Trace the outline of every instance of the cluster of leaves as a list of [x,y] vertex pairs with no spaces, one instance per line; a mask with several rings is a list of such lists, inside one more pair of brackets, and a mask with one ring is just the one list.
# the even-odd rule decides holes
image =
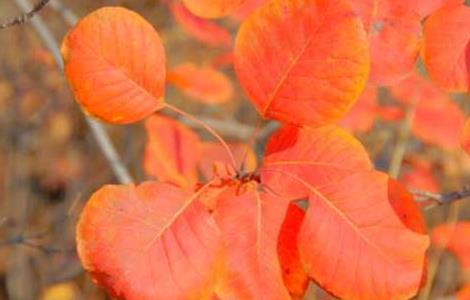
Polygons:
[[[360,96],[369,100],[364,112],[369,116],[380,112],[386,118],[395,119],[401,112],[377,107],[372,100],[377,85],[394,85],[392,92],[400,99],[418,108],[412,130],[424,140],[434,141],[435,131],[427,120],[450,102],[436,87],[420,89],[420,94],[409,95],[411,89],[401,86],[430,83],[412,73],[420,52],[431,79],[438,87],[447,91],[467,91],[470,84],[470,32],[461,30],[470,22],[470,9],[455,1],[277,0],[267,1],[186,0],[168,4],[176,19],[200,41],[230,47],[230,36],[214,23],[204,19],[226,16],[247,5],[246,11],[258,6],[248,17],[239,11],[238,18],[243,19],[234,44],[233,65],[241,86],[261,117],[281,122],[284,126],[271,136],[258,168],[253,158],[245,160],[243,146],[202,143],[194,132],[174,120],[152,114],[164,108],[182,112],[164,100],[165,83],[173,84],[195,98],[218,104],[229,99],[233,88],[213,69],[184,64],[166,71],[165,52],[158,33],[139,15],[123,8],[105,7],[85,16],[67,36],[62,47],[66,74],[77,100],[86,112],[102,120],[116,124],[127,124],[144,120],[149,137],[144,158],[144,169],[159,180],[124,186],[112,185],[104,186],[92,195],[82,213],[77,229],[78,250],[82,263],[96,282],[116,297],[126,299],[301,299],[310,278],[337,297],[348,299],[407,299],[416,294],[423,282],[429,239],[426,235],[422,217],[412,197],[398,182],[375,170],[362,144],[335,123],[344,117]],[[454,140],[455,132],[446,132],[438,136]],[[425,17],[423,39],[421,22]]]

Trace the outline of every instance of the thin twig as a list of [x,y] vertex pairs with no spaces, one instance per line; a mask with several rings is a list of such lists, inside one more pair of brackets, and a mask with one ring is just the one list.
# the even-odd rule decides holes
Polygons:
[[0,29],[4,29],[12,26],[19,25],[24,23],[30,19],[37,13],[45,7],[50,0],[41,0],[41,1],[34,5],[34,7],[29,11],[19,16],[13,18],[1,24],[0,25]]
[[[93,135],[97,142],[99,147],[110,165],[118,181],[123,184],[128,184],[133,182],[132,178],[124,164],[120,158],[103,126],[97,121],[86,115],[85,116],[87,123],[90,128]],[[59,47],[52,34],[49,29],[40,16],[38,16],[31,20],[31,22],[38,35],[46,46],[51,52],[58,67],[63,71],[64,67],[60,52]],[[31,6],[28,0],[14,0],[18,7],[19,7],[24,11],[29,11]]]
[[463,187],[463,188],[459,190],[446,193],[441,193],[441,194],[424,191],[413,191],[414,196],[415,194],[417,202],[428,202],[430,203],[423,208],[427,209],[434,208],[434,207],[448,204],[470,197],[470,185],[468,185]]

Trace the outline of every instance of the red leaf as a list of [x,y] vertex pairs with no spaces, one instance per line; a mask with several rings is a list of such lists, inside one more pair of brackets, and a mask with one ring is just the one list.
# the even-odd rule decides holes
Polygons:
[[434,228],[431,235],[433,244],[439,247],[444,248],[453,253],[459,261],[461,265],[464,269],[470,270],[470,222],[463,222],[463,221],[456,224],[441,224]]
[[468,118],[465,122],[460,138],[460,142],[463,149],[469,154],[470,154],[470,118]]
[[437,180],[433,175],[431,170],[432,166],[415,161],[412,161],[408,169],[403,171],[400,177],[400,181],[404,183],[408,188],[418,190],[426,191],[436,193],[439,191],[439,185]]
[[393,96],[400,102],[406,105],[414,105],[422,101],[433,101],[437,98],[441,98],[447,95],[441,91],[429,81],[425,79],[416,73],[412,73],[412,74],[398,84],[389,88]]
[[343,178],[361,170],[368,170],[372,168],[368,155],[360,142],[345,131],[336,126],[330,126],[318,128],[308,128],[302,129],[292,126],[287,126],[272,135],[268,143],[261,172],[262,182],[277,193],[289,199],[301,199],[307,197],[309,192],[299,179],[314,185],[323,185]]
[[[307,213],[299,235],[299,248],[302,259],[309,273],[322,287],[343,299],[408,299],[416,294],[421,284],[425,262],[425,252],[429,243],[427,237],[409,229],[395,212],[396,207],[402,209],[402,205],[390,204],[389,177],[376,171],[366,171],[323,186],[312,186]],[[413,207],[413,216],[420,213]]]
[[408,6],[421,16],[421,18],[425,18],[439,9],[445,6],[453,6],[462,4],[464,2],[461,0],[416,0],[412,1],[408,1],[403,3],[403,4]]
[[352,132],[366,132],[372,128],[378,111],[376,87],[372,85],[367,85],[360,97],[353,107],[346,115],[338,124]]
[[414,116],[412,126],[413,133],[420,139],[425,142],[449,149],[458,149],[460,146],[460,133],[465,121],[462,110],[450,99],[446,96],[440,98],[430,99],[418,103]]
[[297,239],[299,231],[305,215],[304,210],[299,207],[294,203],[290,203],[287,212],[286,216],[281,228],[277,249],[282,270],[283,280],[293,299],[302,299],[308,286],[308,277],[304,270],[297,246]]
[[235,20],[242,21],[247,18],[250,14],[267,1],[268,0],[246,0],[238,10],[233,13],[231,17],[233,17]]
[[327,0],[274,0],[267,3],[253,13],[242,25],[238,33],[235,45],[235,57],[234,66],[241,85],[260,114],[264,117],[290,123],[316,125],[334,122],[346,113],[361,93],[368,75],[369,65],[368,46],[367,39],[360,20],[353,12],[348,0],[331,1]]
[[168,71],[167,79],[168,83],[172,84],[181,90],[192,99],[208,104],[220,104],[229,101],[233,95],[233,87],[229,78],[224,74],[209,66],[199,67],[192,63],[183,63]]
[[192,188],[196,183],[198,178],[197,169],[197,164],[201,156],[201,147],[199,137],[187,127],[176,121],[167,117],[153,115],[145,121],[145,126],[147,133],[147,142],[145,148],[145,153],[143,163],[146,173],[159,179],[160,181],[173,183],[183,188]]
[[77,100],[87,112],[107,122],[123,124],[135,122],[143,119],[163,106],[163,99],[165,76],[165,53],[159,35],[152,26],[139,15],[124,8],[112,7],[105,7],[94,12],[85,17],[69,32],[62,45],[62,53],[65,64],[65,72]]
[[84,209],[77,227],[77,242],[78,252],[83,265],[97,283],[102,286],[115,297],[121,299],[208,299],[213,292],[216,271],[220,256],[220,235],[214,220],[200,202],[196,201],[197,194],[191,195],[171,185],[152,182],[146,182],[137,187],[133,186],[104,186],[91,197]]
[[190,11],[197,16],[204,18],[218,18],[226,16],[237,10],[246,0],[182,0],[183,2]]
[[424,28],[424,42],[422,55],[425,65],[430,77],[435,84],[441,88],[449,92],[468,92],[470,85],[470,32],[468,29],[470,26],[470,7],[462,5],[447,6],[436,12],[425,21]]
[[178,24],[182,26],[187,33],[194,38],[210,46],[230,46],[232,41],[230,34],[226,29],[213,22],[200,18],[194,15],[183,5],[177,2],[170,3],[170,8],[173,15]]
[[[216,175],[214,172],[214,163],[220,162],[228,165],[231,163],[224,147],[219,142],[204,142],[202,145],[202,154],[198,163],[199,169],[205,179],[212,179]],[[253,150],[245,144],[241,143],[231,143],[229,146],[234,156],[236,161],[242,169],[246,172],[255,172],[257,165],[257,157]],[[244,166],[240,165],[244,161]]]
[[282,275],[277,252],[277,240],[288,205],[287,201],[264,192],[258,192],[256,183],[250,183],[245,185],[239,190],[232,188],[219,198],[214,213],[214,217],[220,228],[224,245],[225,263],[225,271],[217,289],[217,295],[222,299],[290,299],[289,294],[282,280]]
[[353,0],[352,2],[355,9],[362,18],[368,32],[371,49],[371,81],[378,85],[390,85],[395,84],[411,73],[415,65],[421,45],[420,41],[421,31],[420,17],[414,11],[400,1],[393,1]]

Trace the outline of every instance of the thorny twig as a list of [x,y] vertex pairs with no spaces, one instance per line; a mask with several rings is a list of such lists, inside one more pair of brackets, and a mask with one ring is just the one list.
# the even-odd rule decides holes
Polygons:
[[50,0],[41,0],[29,11],[19,16],[12,18],[1,24],[0,25],[0,29],[4,29],[12,26],[19,25],[24,23],[30,19],[47,5]]

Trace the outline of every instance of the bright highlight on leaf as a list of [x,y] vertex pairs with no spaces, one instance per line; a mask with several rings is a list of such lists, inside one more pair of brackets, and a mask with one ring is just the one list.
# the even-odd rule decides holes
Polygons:
[[163,98],[165,78],[165,53],[159,35],[152,26],[139,15],[126,9],[117,7],[106,7],[97,10],[84,18],[69,32],[62,45],[62,53],[65,65],[65,73],[77,100],[88,113],[98,118],[111,123],[123,124],[135,122],[145,118],[163,105]]
[[327,0],[274,0],[266,3],[246,19],[239,30],[236,41],[234,66],[241,84],[251,101],[262,116],[288,123],[316,125],[334,122],[346,113],[359,96],[367,79],[369,68],[368,42],[360,19],[355,15],[348,0],[331,1]]
[[143,165],[147,174],[157,178],[163,182],[173,183],[180,187],[190,189],[194,187],[198,179],[197,166],[201,153],[201,147],[199,138],[193,131],[182,124],[170,118],[155,115],[150,117],[146,120],[145,125],[147,136]]
[[230,14],[239,8],[246,0],[182,0],[183,2],[190,11],[197,16],[204,18],[218,18],[226,16]]
[[175,86],[191,98],[200,102],[207,104],[220,104],[229,101],[233,95],[233,87],[229,78],[219,71],[209,66],[204,66],[200,67],[188,62],[179,65],[169,70],[167,77],[167,82]]
[[79,256],[84,267],[98,284],[105,287],[115,298],[133,300],[174,299],[208,299],[212,294],[215,282],[215,275],[220,258],[219,231],[213,219],[197,198],[197,194],[191,195],[172,185],[152,182],[147,182],[137,186],[104,186],[93,195],[85,207],[77,227],[77,239]]
[[424,42],[422,55],[425,65],[430,77],[435,84],[441,88],[449,92],[465,92],[469,91],[470,85],[470,29],[470,7],[462,5],[457,5],[447,6],[431,15],[424,23]]

